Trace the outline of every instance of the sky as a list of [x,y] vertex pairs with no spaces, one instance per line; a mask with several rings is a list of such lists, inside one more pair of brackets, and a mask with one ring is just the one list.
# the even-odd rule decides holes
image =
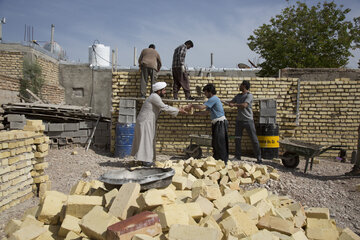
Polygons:
[[[134,60],[134,47],[137,48],[137,58],[143,48],[147,48],[150,43],[154,43],[161,57],[164,68],[170,68],[174,49],[187,40],[193,40],[194,48],[188,50],[186,57],[186,65],[190,67],[210,67],[210,54],[213,53],[213,62],[215,67],[222,68],[235,68],[239,62],[249,65],[248,60],[258,64],[263,61],[260,56],[250,50],[247,44],[249,36],[261,25],[270,23],[270,18],[274,17],[290,4],[295,4],[295,0],[253,0],[249,1],[241,0],[134,0],[130,1],[120,0],[55,0],[0,0],[0,18],[6,17],[6,23],[2,27],[3,42],[24,42],[25,25],[30,26],[34,29],[33,39],[42,44],[50,41],[51,31],[51,24],[55,25],[54,39],[66,52],[69,62],[89,63],[89,46],[98,42],[113,49],[118,49],[118,65],[125,67],[133,66]],[[349,20],[360,15],[360,0],[335,0],[335,3],[351,9],[351,12],[347,15]],[[360,50],[351,51],[355,57],[350,58],[347,68],[357,68],[360,55]],[[310,6],[319,2],[314,0],[302,0]]]

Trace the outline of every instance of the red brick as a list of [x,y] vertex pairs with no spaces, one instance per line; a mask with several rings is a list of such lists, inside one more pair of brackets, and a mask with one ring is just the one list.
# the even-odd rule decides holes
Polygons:
[[112,225],[107,228],[107,240],[130,240],[136,234],[145,234],[153,237],[157,235],[162,233],[162,229],[161,227],[160,220],[157,214],[149,211],[146,211],[119,222]]

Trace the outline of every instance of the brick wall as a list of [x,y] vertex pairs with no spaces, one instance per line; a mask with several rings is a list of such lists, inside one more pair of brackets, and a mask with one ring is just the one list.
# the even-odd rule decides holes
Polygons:
[[[217,90],[217,96],[223,100],[230,100],[238,91],[238,84],[247,79],[251,82],[251,91],[256,99],[272,98],[277,100],[277,120],[280,131],[280,138],[293,137],[297,139],[323,145],[332,144],[338,144],[347,145],[348,157],[352,155],[350,150],[356,149],[357,139],[357,128],[360,122],[360,82],[347,79],[338,79],[334,81],[309,81],[300,85],[300,110],[299,126],[295,124],[296,116],[297,90],[298,81],[294,78],[248,78],[226,77],[190,77],[191,94],[196,97],[196,86],[202,87],[208,83],[214,83]],[[189,145],[189,134],[211,134],[211,127],[209,116],[178,115],[177,119],[163,113],[158,120],[157,151],[161,153],[182,153],[182,149]],[[131,71],[113,73],[112,123],[112,149],[114,149],[115,130],[118,113],[118,106],[121,97],[131,97],[135,98],[140,96],[140,76],[138,72]],[[164,81],[168,83],[166,96],[164,102],[175,107],[187,105],[190,101],[172,101],[172,77],[160,75],[158,81]],[[225,107],[226,116],[229,121],[229,135],[234,136],[235,129],[236,109]],[[249,138],[245,136],[242,146],[246,152],[251,153],[252,147]],[[254,107],[255,122],[257,121],[258,111],[258,104],[255,100]],[[327,152],[321,156],[328,157],[337,156],[338,152]],[[234,153],[234,140],[230,139],[230,153]],[[141,108],[142,101],[137,102],[137,112]],[[179,99],[185,99],[181,88]]]
[[[43,100],[55,104],[59,104],[65,101],[65,92],[64,88],[60,85],[59,80],[59,63],[58,61],[47,56],[43,56],[43,54],[32,49],[28,47],[22,47],[26,50],[22,51],[0,51],[0,90],[4,90],[12,92],[19,92],[20,86],[20,80],[23,76],[23,63],[25,56],[29,57],[29,53],[30,51],[33,60],[38,62],[41,67],[42,71],[42,75],[45,81],[43,86],[42,93]],[[2,103],[7,103],[3,101]]]

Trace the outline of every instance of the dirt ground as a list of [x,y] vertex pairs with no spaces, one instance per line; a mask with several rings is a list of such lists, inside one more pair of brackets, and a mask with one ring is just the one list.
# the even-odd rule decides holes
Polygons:
[[[312,170],[304,174],[304,161],[302,161],[297,169],[287,169],[280,164],[269,160],[264,160],[264,165],[269,165],[277,169],[281,177],[280,181],[275,181],[271,180],[263,185],[255,183],[245,188],[249,188],[262,186],[274,193],[280,195],[286,195],[308,207],[325,207],[330,209],[331,218],[334,218],[338,226],[342,228],[348,227],[360,236],[360,192],[355,191],[355,186],[360,183],[360,177],[350,177],[344,176],[344,173],[351,170],[352,164],[323,160],[318,164],[314,165]],[[49,168],[45,170],[52,182],[52,190],[56,190],[68,194],[72,186],[81,179],[86,180],[98,179],[102,174],[112,168],[118,167],[120,161],[131,160],[131,158],[125,159],[113,158],[110,153],[99,150],[93,150],[85,151],[81,148],[74,149],[50,150],[46,160],[49,162]],[[25,210],[38,204],[39,200],[37,196],[0,213],[0,239],[4,238],[4,225],[11,219],[21,219]],[[185,159],[185,156],[174,156],[160,155],[156,158],[161,161],[171,159]],[[86,171],[90,171],[91,175],[85,179],[81,175]],[[247,158],[243,160],[255,163],[255,159]],[[72,155],[73,151],[77,151],[78,155]]]

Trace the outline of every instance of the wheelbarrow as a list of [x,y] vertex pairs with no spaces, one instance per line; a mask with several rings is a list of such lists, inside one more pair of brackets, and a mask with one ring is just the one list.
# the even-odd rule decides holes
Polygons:
[[207,151],[209,152],[209,148],[212,147],[212,136],[208,135],[203,135],[191,134],[193,135],[189,135],[190,139],[190,145],[183,150],[188,158],[193,157],[193,158],[198,159],[202,157],[202,151],[201,146],[203,146],[207,147]]
[[282,162],[285,167],[292,168],[296,168],[300,161],[298,156],[305,156],[306,161],[304,172],[305,174],[306,172],[310,161],[310,171],[312,169],[314,158],[329,150],[340,150],[343,155],[345,146],[337,145],[324,146],[305,142],[293,139],[282,139],[284,140],[279,140],[280,146],[284,149],[284,153],[281,157]]

